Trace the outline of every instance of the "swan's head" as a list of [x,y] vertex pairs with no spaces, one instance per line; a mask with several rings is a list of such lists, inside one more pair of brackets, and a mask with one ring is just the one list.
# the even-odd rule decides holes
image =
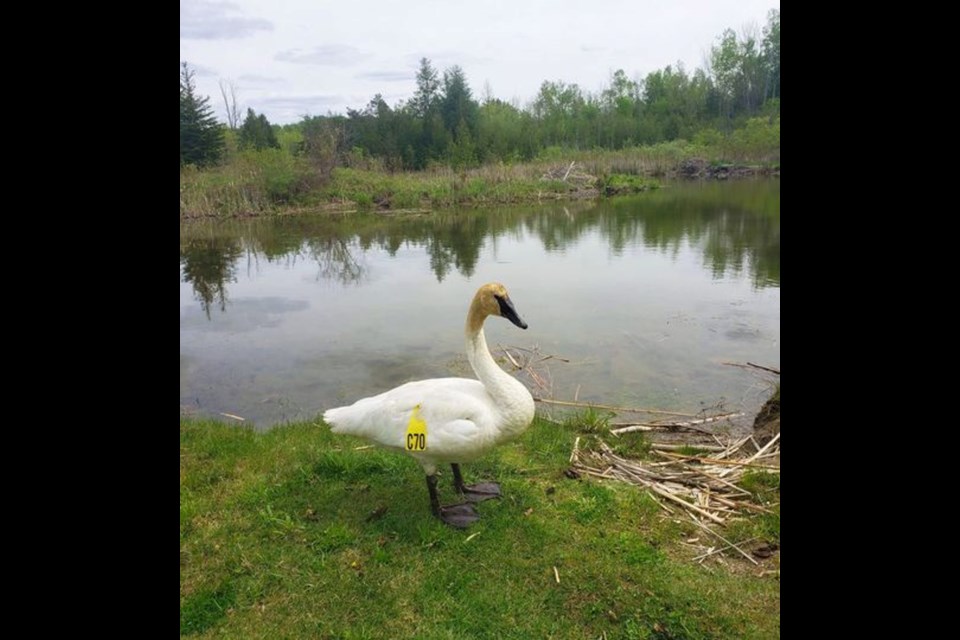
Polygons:
[[521,319],[514,306],[505,287],[499,283],[491,283],[481,286],[475,296],[472,303],[468,320],[470,328],[479,329],[486,317],[491,315],[503,317],[522,329],[527,329],[528,325]]

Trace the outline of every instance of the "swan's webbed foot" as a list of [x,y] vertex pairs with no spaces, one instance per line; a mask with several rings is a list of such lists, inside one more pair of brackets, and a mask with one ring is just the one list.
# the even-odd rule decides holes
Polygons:
[[458,464],[454,463],[451,466],[454,477],[454,484],[457,491],[469,502],[479,502],[490,499],[501,497],[501,492],[499,484],[495,483],[479,483],[471,485],[465,484]]
[[439,500],[437,489],[437,479],[436,475],[429,475],[426,477],[428,488],[432,513],[444,523],[457,528],[465,528],[478,520],[480,516],[473,505],[468,502],[459,504],[441,506]]
[[499,484],[495,483],[478,483],[471,485],[465,485],[459,488],[465,500],[469,502],[479,502],[490,499],[499,498],[502,496]]
[[481,518],[473,505],[469,503],[462,503],[440,507],[439,519],[446,524],[458,528],[466,528]]

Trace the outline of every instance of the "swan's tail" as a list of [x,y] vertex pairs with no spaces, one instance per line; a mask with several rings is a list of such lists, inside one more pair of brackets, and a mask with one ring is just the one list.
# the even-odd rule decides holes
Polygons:
[[347,418],[347,410],[351,407],[339,407],[326,410],[323,415],[323,420],[330,426],[332,433],[349,433],[350,422]]

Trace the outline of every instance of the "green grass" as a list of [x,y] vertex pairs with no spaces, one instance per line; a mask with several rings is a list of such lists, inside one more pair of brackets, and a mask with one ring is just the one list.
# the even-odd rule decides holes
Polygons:
[[[696,534],[689,524],[670,518],[642,491],[630,485],[564,477],[570,450],[579,428],[575,420],[562,425],[538,419],[520,440],[465,468],[468,480],[498,478],[506,497],[478,505],[483,519],[465,532],[446,527],[430,516],[422,471],[411,458],[363,446],[361,441],[332,435],[323,424],[295,424],[260,433],[215,422],[182,418],[180,426],[180,633],[194,637],[443,638],[707,638],[779,637],[780,579],[760,576],[731,556],[727,565],[697,565],[681,540]],[[779,539],[779,518],[756,516],[737,525]],[[757,474],[749,483],[769,501],[779,502],[779,480]],[[452,501],[449,472],[440,479],[442,498]]]
[[192,166],[182,167],[180,173],[180,217],[213,217],[235,215],[256,215],[276,213],[312,202],[312,195],[320,182],[318,175],[305,159],[277,149],[258,151],[233,152],[228,162],[216,167],[201,169]]
[[322,201],[355,206],[359,209],[393,209],[437,208],[468,205],[505,204],[566,198],[575,195],[578,189],[575,185],[562,182],[539,180],[543,172],[528,166],[512,166],[493,165],[464,171],[457,171],[444,167],[418,172],[387,173],[382,171],[351,168],[338,168],[334,170],[328,183],[319,190],[318,196]]
[[638,193],[649,190],[659,188],[659,183],[655,180],[636,175],[624,174],[612,174],[602,178],[602,188],[601,192],[606,196],[627,195]]

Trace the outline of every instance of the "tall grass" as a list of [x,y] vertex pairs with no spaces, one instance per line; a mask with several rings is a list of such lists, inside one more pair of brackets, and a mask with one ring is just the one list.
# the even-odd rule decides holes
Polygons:
[[306,203],[321,181],[321,177],[305,158],[277,149],[238,152],[225,164],[209,169],[199,169],[193,166],[182,167],[180,174],[180,217],[196,217],[272,213],[282,207]]

